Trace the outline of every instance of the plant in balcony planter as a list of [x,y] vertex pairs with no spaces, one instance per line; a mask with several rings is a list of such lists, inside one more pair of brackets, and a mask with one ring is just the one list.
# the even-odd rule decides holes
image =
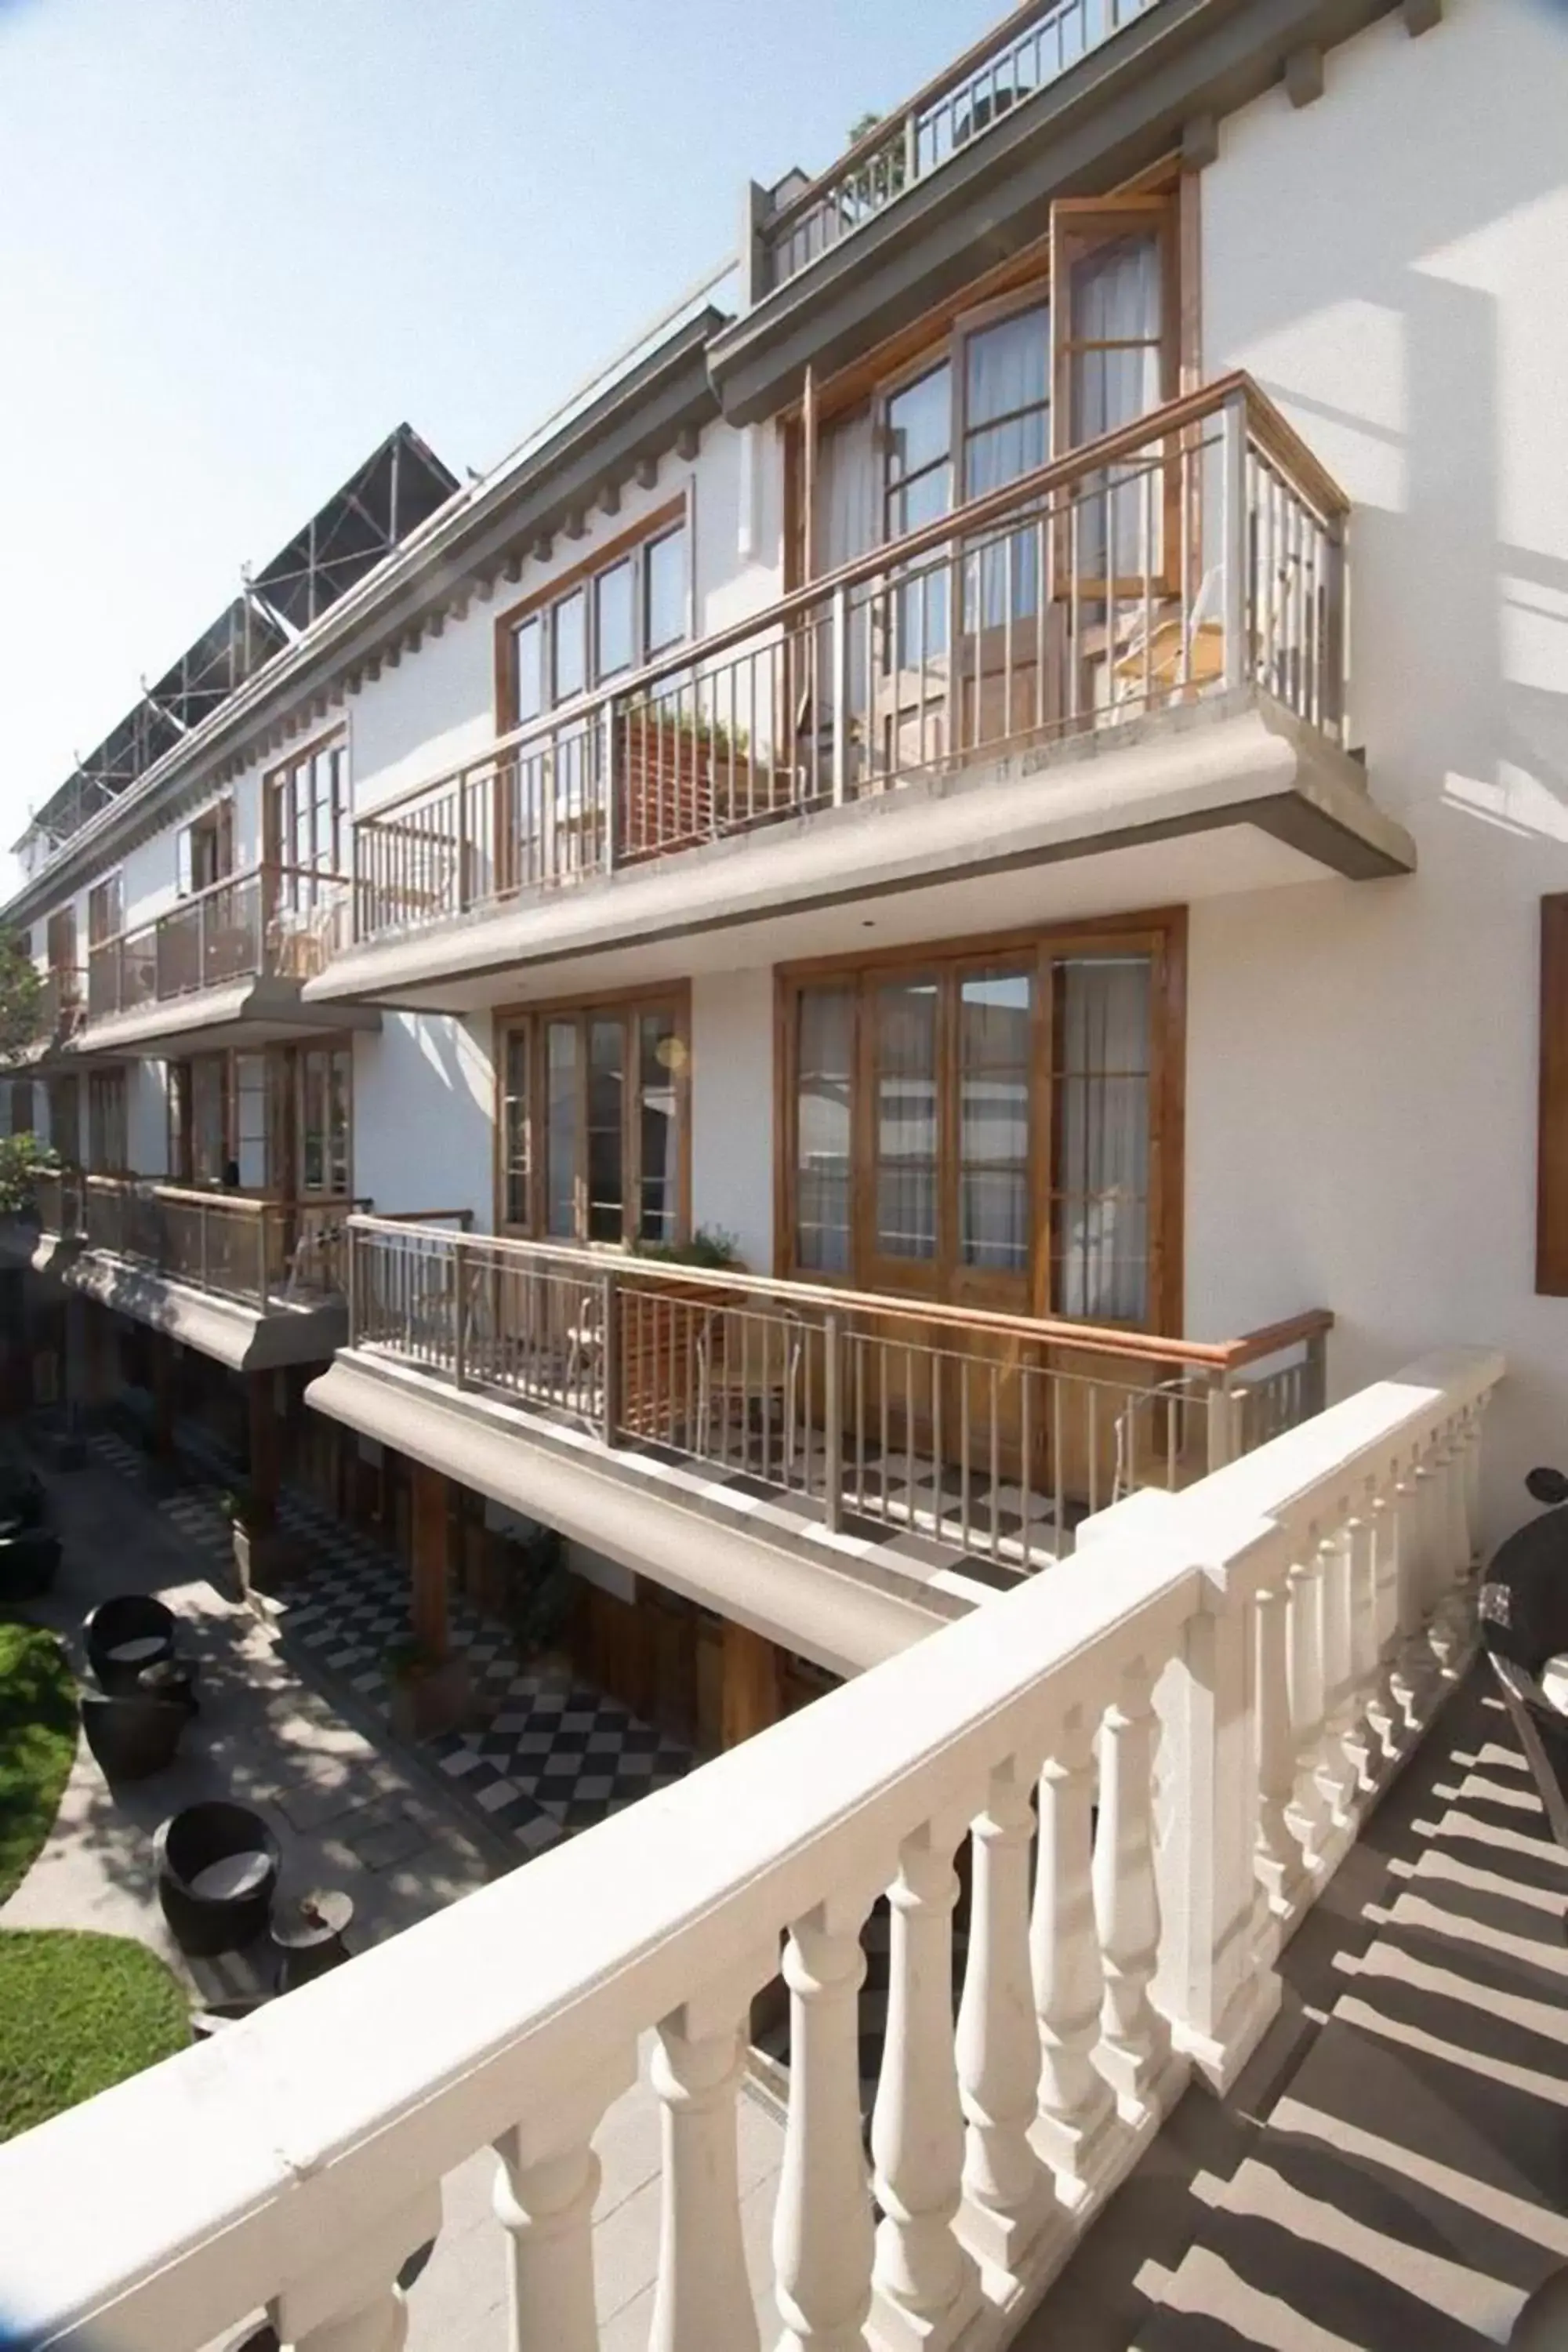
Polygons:
[[569,1620],[575,1594],[575,1581],[566,1565],[563,1543],[557,1530],[541,1525],[529,1538],[513,1547],[515,1563],[509,1580],[507,1606],[520,1664],[542,1664],[557,1654]]
[[[689,1436],[687,1422],[693,1403],[700,1410],[705,1373],[710,1371],[722,1339],[722,1309],[731,1297],[724,1289],[702,1283],[661,1281],[639,1286],[628,1276],[622,1284],[620,1420],[626,1432],[679,1445]],[[744,1271],[735,1235],[721,1228],[699,1227],[681,1243],[637,1244],[634,1255],[651,1263],[703,1272]]]
[[420,1638],[411,1634],[389,1645],[383,1661],[390,1689],[390,1722],[395,1736],[414,1743],[460,1727],[470,1708],[470,1685],[467,1662],[459,1653],[440,1656]]
[[617,713],[618,848],[623,856],[662,854],[702,841],[750,812],[752,796],[748,732],[672,702],[649,699],[632,702]]
[[57,1172],[60,1164],[55,1152],[34,1134],[25,1132],[0,1139],[0,1216],[9,1217],[29,1215],[36,1210],[36,1182],[38,1176]]

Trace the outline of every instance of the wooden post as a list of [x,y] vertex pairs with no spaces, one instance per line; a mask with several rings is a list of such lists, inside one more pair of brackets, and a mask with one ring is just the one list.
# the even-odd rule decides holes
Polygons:
[[418,1462],[412,1462],[411,1517],[412,1547],[411,1620],[415,1637],[433,1664],[446,1660],[449,1647],[448,1588],[450,1518],[447,1481],[445,1475]]
[[153,1451],[159,1459],[167,1460],[174,1455],[175,1343],[166,1332],[157,1330],[152,1333],[153,1432]]
[[722,1624],[721,1746],[727,1750],[779,1719],[781,1712],[777,1650],[772,1641],[726,1618]]
[[279,1483],[279,1434],[272,1391],[273,1374],[269,1371],[257,1371],[247,1374],[247,1444],[248,1479],[258,1528],[269,1530],[276,1518]]

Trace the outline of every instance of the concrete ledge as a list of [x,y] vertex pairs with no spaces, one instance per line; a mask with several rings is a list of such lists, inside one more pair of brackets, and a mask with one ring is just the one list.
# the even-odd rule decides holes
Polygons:
[[396,1003],[439,983],[719,929],[827,906],[1230,827],[1252,826],[1299,851],[1324,871],[1359,879],[1412,871],[1416,856],[1409,835],[1371,801],[1362,767],[1265,695],[1245,688],[1065,742],[1046,743],[922,778],[851,804],[794,816],[582,885],[500,904],[426,929],[412,929],[343,955],[306,987],[321,1003],[375,997]]
[[347,1026],[373,1030],[379,1027],[380,1014],[369,1006],[334,1013],[304,998],[300,981],[254,975],[223,987],[197,991],[92,1022],[81,1034],[69,1056],[73,1061],[90,1056],[152,1055],[185,1050],[195,1041],[206,1045],[262,1043],[274,1033]]
[[240,1372],[327,1360],[347,1337],[347,1313],[341,1300],[301,1306],[273,1304],[265,1310],[178,1282],[151,1267],[100,1251],[83,1250],[60,1269],[66,1286],[173,1339]]
[[804,1556],[745,1524],[726,1525],[712,1512],[659,1493],[652,1479],[637,1477],[634,1454],[625,1464],[585,1448],[581,1456],[535,1433],[522,1412],[478,1396],[447,1391],[421,1375],[353,1355],[340,1355],[306,1392],[310,1407],[475,1489],[524,1517],[540,1519],[637,1572],[847,1677],[879,1663],[971,1609],[939,1590],[921,1599],[911,1583],[900,1591],[878,1563]]

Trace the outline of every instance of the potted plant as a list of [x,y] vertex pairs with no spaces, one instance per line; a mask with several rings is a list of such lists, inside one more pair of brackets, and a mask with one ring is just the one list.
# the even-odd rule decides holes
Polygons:
[[507,1609],[515,1638],[519,1664],[526,1665],[548,1664],[559,1652],[575,1599],[576,1582],[566,1565],[563,1542],[558,1531],[542,1525],[527,1538],[511,1546],[513,1564],[508,1588]]
[[673,700],[637,700],[621,711],[616,719],[617,850],[623,857],[661,855],[707,840],[721,826],[745,818],[753,803],[747,731],[700,716]]
[[[691,1433],[686,1427],[688,1411],[700,1405],[703,1369],[710,1366],[729,1295],[718,1286],[664,1280],[639,1285],[628,1277],[621,1283],[622,1319],[620,1334],[621,1425],[626,1432],[678,1444]],[[721,1228],[698,1227],[689,1238],[676,1244],[638,1244],[635,1255],[653,1263],[703,1271],[744,1271],[735,1236]]]
[[395,1735],[410,1742],[423,1741],[460,1726],[469,1711],[470,1691],[467,1661],[458,1653],[440,1657],[425,1643],[412,1633],[389,1646],[383,1660],[390,1687],[390,1721]]

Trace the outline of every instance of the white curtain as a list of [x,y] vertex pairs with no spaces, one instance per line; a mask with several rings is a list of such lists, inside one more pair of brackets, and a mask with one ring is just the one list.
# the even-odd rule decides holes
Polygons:
[[1064,963],[1058,1012],[1062,1032],[1058,1047],[1059,1162],[1054,1177],[1061,1204],[1062,1237],[1058,1304],[1060,1313],[1096,1321],[1142,1321],[1148,1313],[1149,1097],[1152,971],[1148,958],[1074,960]]
[[[1160,404],[1161,271],[1159,241],[1147,233],[1123,236],[1099,246],[1071,265],[1072,341],[1121,344],[1123,348],[1073,351],[1070,427],[1074,444],[1082,444],[1148,413]],[[1078,560],[1082,575],[1140,578],[1159,564],[1160,498],[1150,494],[1142,474],[1114,467],[1089,485],[1078,515]],[[1109,567],[1104,557],[1108,543],[1114,552]]]
[[[1049,309],[1040,304],[970,335],[965,341],[965,433],[963,483],[966,499],[977,498],[1044,464],[1048,455],[1049,379]],[[992,543],[971,558],[966,583],[966,625],[995,628],[1037,610],[1038,563],[1035,531],[1026,528]]]

